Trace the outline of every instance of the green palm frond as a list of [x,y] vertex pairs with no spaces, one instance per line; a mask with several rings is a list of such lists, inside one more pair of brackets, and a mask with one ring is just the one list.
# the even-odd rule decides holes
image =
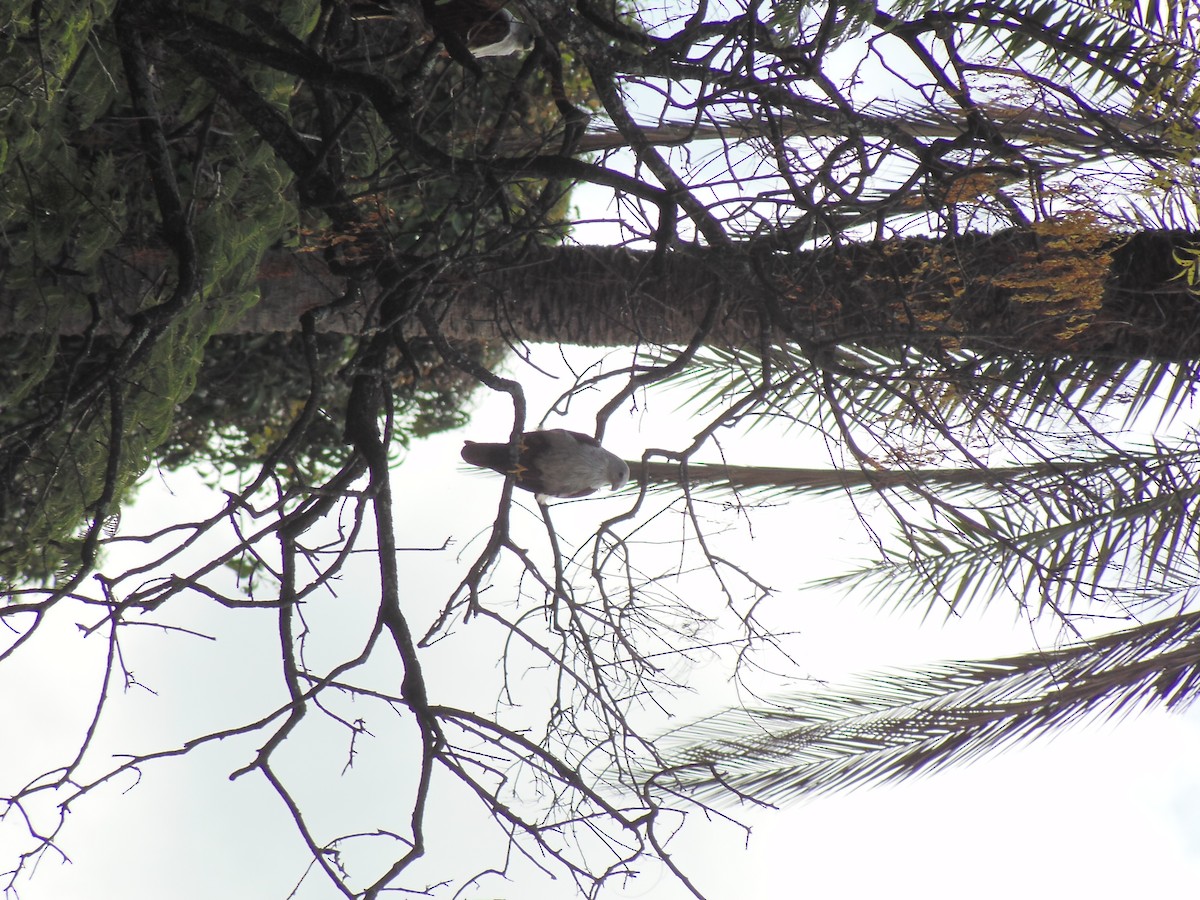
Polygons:
[[977,480],[966,499],[926,496],[935,512],[926,522],[908,521],[904,534],[904,546],[887,560],[825,582],[858,589],[871,601],[903,607],[923,606],[958,614],[971,602],[984,602],[1012,593],[1034,613],[1051,610],[1058,613],[1078,595],[1096,601],[1113,592],[1156,584],[1177,584],[1200,576],[1200,568],[1194,548],[1200,539],[1200,450],[1194,442],[1171,445],[1157,444],[1139,453],[1123,453],[1071,464],[1008,470],[1006,481]]
[[847,688],[786,696],[770,707],[730,710],[681,728],[658,740],[661,768],[646,779],[655,787],[708,802],[733,803],[748,797],[760,803],[782,803],[812,795],[901,780],[958,764],[1084,721],[1117,718],[1148,707],[1183,708],[1200,694],[1200,612],[1139,626],[1065,649],[986,661],[949,663],[911,671],[877,674]]
[[1092,0],[1064,3],[1059,0],[1009,0],[980,3],[968,0],[945,3],[928,0],[903,0],[896,8],[897,15],[911,21],[933,13],[966,29],[969,41],[999,47],[1007,56],[1049,77],[1072,75],[1078,86],[1102,95],[1124,88],[1143,95],[1153,90],[1165,74],[1188,64],[1179,42],[1185,33],[1180,12],[1186,5],[1170,0],[1147,14],[1140,3],[1120,4]]
[[1114,464],[1126,464],[1124,457],[1114,457],[1062,464],[1048,463],[980,469],[965,468],[865,469],[742,466],[725,463],[688,463],[627,461],[632,474],[652,492],[676,492],[685,484],[692,493],[715,494],[734,494],[758,498],[796,499],[839,495],[847,493],[856,495],[887,490],[906,490],[910,495],[921,496],[932,493],[947,497],[965,493],[978,496],[982,489],[1010,490],[1013,485],[1022,485],[1025,490],[1032,490],[1031,480],[1056,479],[1092,473]]
[[959,353],[935,364],[933,360],[921,360],[921,367],[903,376],[938,388],[943,405],[969,414],[973,419],[982,416],[1002,418],[1012,430],[1046,426],[1051,419],[1101,415],[1117,420],[1121,429],[1131,426],[1136,418],[1153,412],[1158,422],[1143,421],[1144,425],[1162,428],[1170,424],[1178,411],[1185,407],[1179,401],[1191,393],[1197,376],[1197,363],[1155,360],[1090,358],[1085,356],[987,356]]
[[900,523],[903,542],[881,561],[820,583],[857,590],[857,596],[881,605],[957,614],[974,605],[1014,596],[1031,613],[1059,613],[1082,602],[1103,603],[1128,590],[1139,591],[1145,605],[1177,584],[1200,578],[1200,564],[1193,549],[1200,541],[1200,445],[1192,439],[1111,453],[1003,467],[853,469],[740,466],[721,463],[630,462],[631,472],[653,492],[676,493],[685,485],[693,495],[737,497],[742,503],[809,498],[838,494],[895,494],[903,511],[922,505],[930,511],[925,517],[909,514]]
[[830,8],[828,12],[802,0],[774,0],[766,17],[774,42],[781,47],[795,46],[820,33],[820,43],[827,48],[835,47],[860,34],[869,25],[874,7],[870,4],[850,2]]
[[690,407],[704,416],[756,393],[759,397],[758,406],[766,415],[747,420],[748,428],[772,422],[807,426],[826,434],[836,432],[838,419],[824,397],[826,369],[836,368],[839,376],[833,389],[847,398],[846,409],[853,418],[863,421],[892,420],[907,409],[903,382],[920,382],[923,388],[930,380],[929,373],[939,365],[918,351],[893,353],[857,346],[838,347],[819,363],[793,344],[771,349],[772,378],[769,383],[762,382],[763,358],[752,349],[729,350],[712,347],[702,348],[689,366],[662,384],[690,391],[679,407]]
[[[1195,364],[1058,358],[985,358],[965,353],[938,360],[910,350],[893,352],[845,346],[819,364],[794,347],[772,349],[772,379],[764,381],[761,357],[745,351],[704,350],[674,384],[689,391],[685,403],[710,416],[752,396],[764,414],[751,421],[799,425],[836,438],[848,433],[874,457],[857,470],[765,469],[720,465],[703,466],[656,463],[645,471],[652,490],[677,490],[685,476],[690,490],[761,500],[827,494],[836,490],[890,492],[898,496],[897,521],[902,538],[883,561],[840,576],[830,583],[855,589],[874,603],[953,614],[1000,597],[1014,598],[1034,614],[1057,613],[1085,602],[1104,603],[1116,592],[1189,581],[1200,567],[1193,549],[1200,539],[1200,450],[1194,438],[1118,448],[1114,426],[1162,429],[1173,421],[1195,384]],[[982,455],[996,448],[1035,460],[1019,466],[984,468],[951,449],[967,440]],[[934,458],[955,461],[963,471],[921,466]],[[914,503],[928,512],[911,515]]]
[[[918,441],[934,438],[960,426],[989,424],[989,430],[1005,436],[1035,426],[1043,429],[1049,421],[1100,415],[1119,418],[1122,429],[1146,414],[1158,416],[1154,428],[1169,426],[1200,375],[1196,362],[1126,360],[1083,357],[990,356],[961,351],[932,356],[914,347],[885,348],[843,344],[817,359],[791,344],[770,348],[771,381],[763,383],[764,359],[755,349],[701,348],[689,366],[661,384],[687,392],[678,406],[706,415],[756,393],[762,415],[748,422],[750,427],[769,422],[802,425],[824,434],[836,434],[842,422],[868,429],[884,424],[907,423],[906,434]],[[836,375],[828,389],[825,373]]]

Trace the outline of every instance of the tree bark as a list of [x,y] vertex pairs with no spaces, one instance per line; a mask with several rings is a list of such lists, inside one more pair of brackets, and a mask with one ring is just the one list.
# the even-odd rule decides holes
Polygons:
[[[864,243],[814,251],[754,256],[734,250],[705,247],[682,248],[663,254],[603,246],[537,248],[515,263],[450,267],[431,288],[445,304],[441,324],[445,338],[568,343],[601,346],[686,343],[692,338],[710,303],[719,304],[719,314],[704,342],[727,348],[758,346],[764,339],[827,343],[854,341],[869,346],[915,345],[928,349],[972,349],[984,352],[1182,360],[1200,357],[1200,298],[1189,291],[1176,257],[1200,241],[1195,233],[1150,231],[1118,236],[1077,223],[986,235]],[[301,314],[339,299],[347,287],[314,256],[279,250],[269,255],[259,270],[260,302],[224,332],[251,333],[297,330]],[[110,264],[99,322],[101,331],[122,331],[131,313],[153,296],[169,265],[165,255],[141,254],[135,267],[127,259]],[[81,332],[91,320],[92,310],[83,306],[57,323],[48,315],[17,315],[14,304],[0,302],[0,333],[26,333],[52,327],[64,334]],[[365,298],[319,323],[322,330],[353,334],[372,324],[373,296]]]
[[1046,229],[940,240],[922,239],[858,244],[818,251],[754,258],[715,248],[682,249],[661,256],[607,246],[542,249],[521,264],[448,283],[456,301],[445,321],[446,336],[518,339],[600,345],[687,343],[711,302],[720,303],[720,314],[705,342],[728,348],[756,346],[764,337],[812,342],[857,342],[870,346],[913,344],[932,349],[969,348],[985,352],[1184,359],[1200,357],[1200,298],[1189,292],[1173,255],[1200,242],[1200,234],[1153,231],[1121,236],[1083,229]]

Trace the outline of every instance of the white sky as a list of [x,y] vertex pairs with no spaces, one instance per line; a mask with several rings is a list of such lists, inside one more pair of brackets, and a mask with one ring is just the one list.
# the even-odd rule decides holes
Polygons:
[[[740,828],[694,816],[674,844],[679,862],[710,897],[975,898],[1058,895],[1115,898],[1177,894],[1200,877],[1200,716],[1155,713],[1115,726],[1094,726],[930,778],[813,801],[782,811],[741,811],[736,818],[754,827],[749,843]],[[19,884],[22,900],[123,900],[284,897],[303,874],[306,856],[294,829],[258,774],[227,780],[262,742],[261,736],[207,748],[192,758],[149,765],[135,788],[128,778],[77,803],[61,842],[73,863],[44,859],[32,880]],[[754,512],[754,540],[742,532],[724,537],[777,592],[763,613],[772,626],[799,632],[788,646],[808,677],[833,680],[862,669],[1014,652],[1030,647],[1030,629],[1004,610],[948,624],[885,616],[838,594],[801,589],[805,583],[868,553],[844,504],[831,499]],[[128,666],[154,692],[117,690],[99,742],[114,752],[142,752],[251,717],[282,697],[274,617],[175,600],[159,619],[212,635],[215,641],[145,629],[122,640]],[[454,538],[450,552],[401,554],[405,610],[422,629],[479,549],[472,539],[493,516],[501,480],[465,471],[456,456],[462,437],[503,438],[511,415],[504,400],[484,403],[469,428],[419,443],[395,471],[399,545],[426,546]],[[65,607],[55,613],[53,642],[44,634],[37,650],[1,666],[0,796],[51,764],[68,761],[92,708],[105,646],[101,636],[82,637],[74,623],[96,615]],[[326,832],[403,828],[411,779],[411,734],[401,718],[362,708],[375,739],[361,741],[356,766],[343,775],[347,741],[314,715],[280,757],[281,769]],[[430,881],[502,863],[502,846],[459,791],[442,779],[431,814],[429,858],[416,871]],[[424,654],[432,699],[492,710],[498,691],[496,635],[480,621]],[[305,607],[311,663],[360,634],[374,609],[367,559],[353,563],[334,597],[314,597]],[[196,478],[183,474],[151,480],[122,524],[132,534],[183,506],[190,512],[215,498]],[[627,458],[692,426],[660,398],[642,416],[614,416],[606,444]],[[566,883],[547,882],[518,865],[511,882],[486,881],[463,898],[557,898],[574,896]],[[665,874],[652,870],[623,886],[614,883],[602,898],[686,896]],[[586,527],[622,501],[612,498],[559,508],[564,540],[586,536]],[[681,701],[684,716],[728,702],[708,671],[680,671],[701,693]],[[733,463],[790,451],[776,436],[727,441]],[[526,385],[533,413],[543,410],[559,387],[529,378]],[[315,900],[337,896],[320,876],[312,875],[295,896]],[[500,606],[513,600],[513,589],[499,576],[487,600]],[[537,523],[517,513],[531,551],[540,552]],[[352,871],[373,872],[369,852],[346,857]],[[1,857],[17,828],[11,818],[0,826]],[[587,431],[591,421],[574,416],[561,424]],[[553,353],[539,353],[538,363],[553,369]]]

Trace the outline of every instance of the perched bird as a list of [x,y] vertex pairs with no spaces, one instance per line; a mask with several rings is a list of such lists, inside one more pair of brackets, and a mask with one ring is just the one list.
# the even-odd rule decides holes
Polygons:
[[447,45],[447,50],[454,56],[455,45],[464,48],[475,58],[502,56],[532,49],[535,35],[527,25],[517,20],[506,7],[506,0],[422,0],[422,7],[430,26]]
[[605,485],[616,491],[628,481],[629,469],[625,462],[600,446],[596,439],[588,435],[561,429],[525,432],[520,439],[516,470],[511,469],[509,444],[465,441],[461,457],[471,465],[515,476],[515,484],[538,495],[539,503],[545,497],[575,498],[589,495]]
[[531,50],[534,44],[534,33],[528,25],[517,20],[506,7],[508,0],[424,0],[404,2],[397,0],[345,0],[345,8],[352,19],[359,22],[390,20],[402,21],[430,37],[429,31],[443,42],[446,54],[478,74],[482,71],[475,62],[477,58],[501,56]]

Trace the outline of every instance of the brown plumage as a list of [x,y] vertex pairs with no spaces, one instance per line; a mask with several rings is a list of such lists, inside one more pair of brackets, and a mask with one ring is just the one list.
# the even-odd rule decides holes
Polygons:
[[526,432],[520,440],[517,469],[511,470],[509,444],[465,441],[461,457],[471,465],[491,469],[501,474],[514,474],[516,486],[538,494],[539,503],[543,497],[572,498],[586,496],[605,486],[615,490],[624,485],[629,477],[628,466],[623,460],[603,448],[593,436],[560,429]]

